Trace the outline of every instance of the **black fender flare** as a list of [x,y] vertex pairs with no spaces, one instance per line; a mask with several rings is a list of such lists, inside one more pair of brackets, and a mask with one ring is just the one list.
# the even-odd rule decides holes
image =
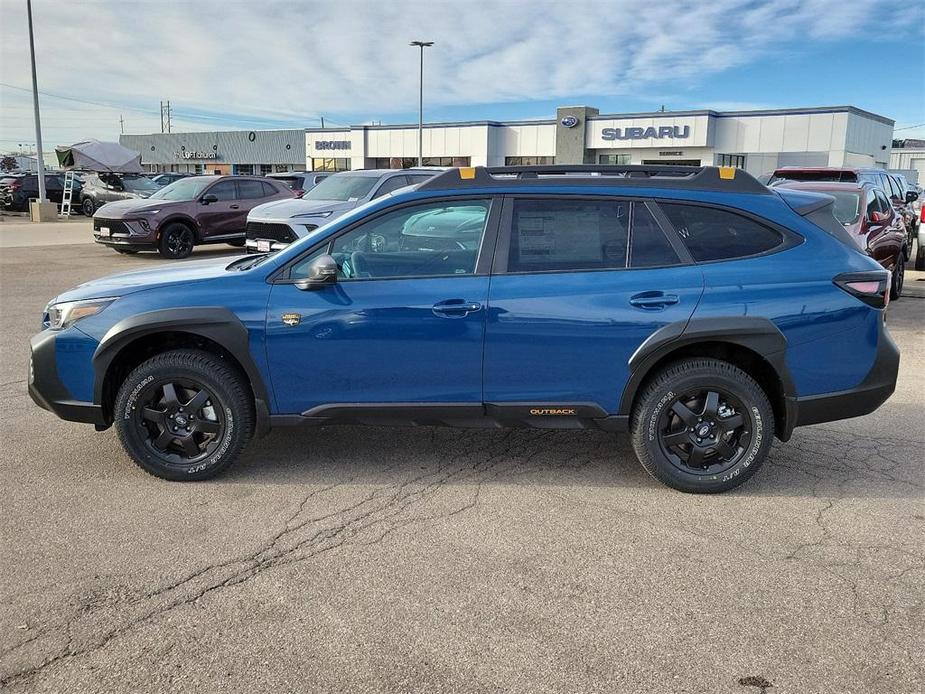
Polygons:
[[251,355],[248,330],[235,314],[224,306],[165,309],[142,313],[126,317],[112,326],[99,343],[92,358],[94,373],[94,404],[102,405],[105,379],[113,362],[127,345],[139,338],[161,332],[181,332],[206,338],[218,344],[232,355],[242,367],[254,393],[259,435],[269,429],[269,393],[261,373]]
[[784,397],[784,413],[778,435],[783,441],[789,438],[796,421],[796,389],[785,359],[787,340],[776,325],[767,318],[747,316],[697,318],[670,323],[657,330],[642,343],[628,360],[629,376],[621,398],[618,414],[629,415],[638,389],[655,364],[671,353],[681,348],[705,342],[720,342],[743,347],[757,354],[771,366],[781,384]]
[[167,225],[175,223],[181,223],[189,227],[193,232],[197,243],[201,240],[201,236],[199,226],[193,218],[185,214],[175,213],[168,216],[159,222],[156,231],[159,240],[162,231]]

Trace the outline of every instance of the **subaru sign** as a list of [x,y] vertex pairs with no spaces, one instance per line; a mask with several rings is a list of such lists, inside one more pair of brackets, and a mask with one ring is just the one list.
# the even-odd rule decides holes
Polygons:
[[570,115],[563,117],[560,121],[561,125],[566,128],[572,128],[579,124],[579,119],[574,116]]
[[623,140],[660,139],[664,138],[683,139],[690,137],[690,125],[684,126],[668,126],[650,127],[606,128],[602,129],[601,134],[602,139],[606,141]]

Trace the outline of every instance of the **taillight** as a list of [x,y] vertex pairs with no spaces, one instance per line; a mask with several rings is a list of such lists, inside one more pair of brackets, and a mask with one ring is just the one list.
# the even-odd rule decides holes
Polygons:
[[876,271],[844,273],[835,277],[833,282],[842,289],[866,304],[875,308],[884,309],[889,304],[890,272],[877,270]]

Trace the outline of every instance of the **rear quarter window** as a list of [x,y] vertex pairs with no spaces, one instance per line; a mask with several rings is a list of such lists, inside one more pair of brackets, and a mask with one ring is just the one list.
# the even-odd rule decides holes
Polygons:
[[784,238],[781,233],[740,214],[717,208],[695,205],[671,203],[660,203],[661,208],[695,260],[700,262],[722,260],[752,256],[770,251],[783,244]]

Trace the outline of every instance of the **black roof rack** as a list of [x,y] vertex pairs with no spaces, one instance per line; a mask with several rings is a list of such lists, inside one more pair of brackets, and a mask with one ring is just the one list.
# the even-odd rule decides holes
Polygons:
[[542,166],[474,167],[452,168],[420,184],[418,190],[454,190],[463,187],[508,187],[512,185],[530,187],[542,187],[567,185],[612,187],[617,186],[686,189],[718,192],[771,194],[770,190],[746,171],[730,167],[665,165],[635,165],[619,166],[597,165],[548,165]]

